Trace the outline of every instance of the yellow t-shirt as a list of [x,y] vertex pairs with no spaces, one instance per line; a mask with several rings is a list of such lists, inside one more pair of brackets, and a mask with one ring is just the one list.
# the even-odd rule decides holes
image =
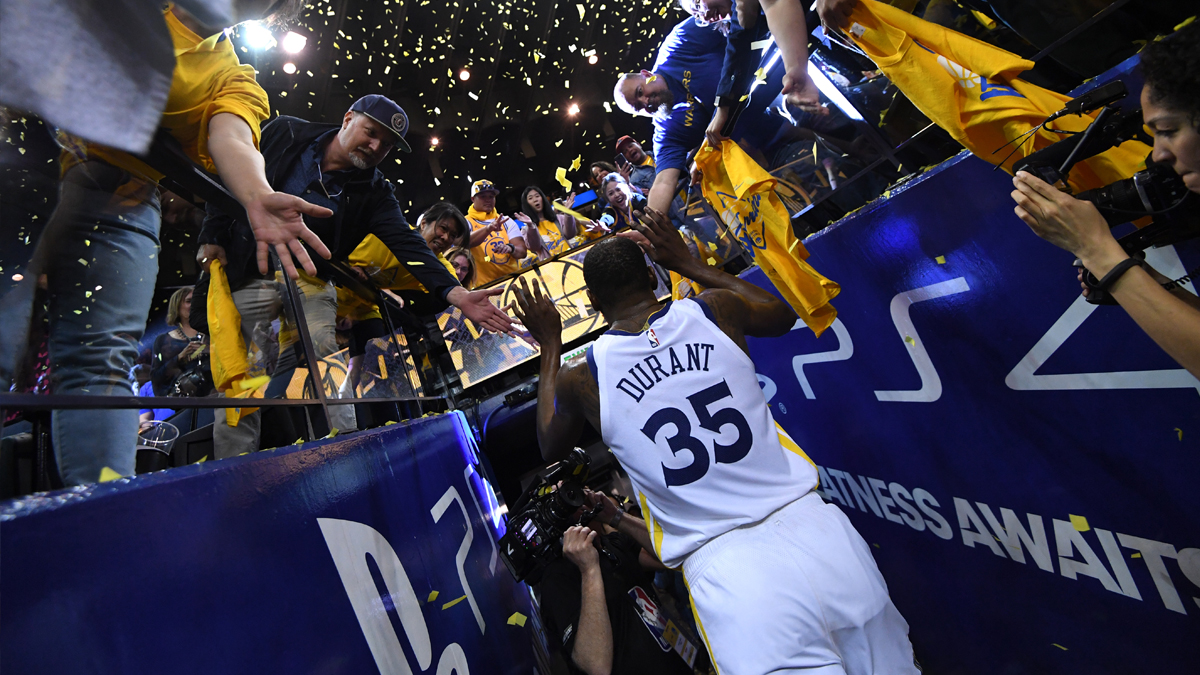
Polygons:
[[[212,173],[216,170],[207,148],[208,126],[213,116],[222,113],[232,113],[243,119],[250,127],[256,148],[260,137],[260,123],[270,116],[268,95],[256,81],[254,67],[240,63],[231,41],[222,32],[203,39],[181,23],[168,8],[163,12],[174,46],[176,65],[166,107],[160,122],[181,144],[186,155]],[[156,182],[163,176],[138,159],[126,153],[69,137],[64,140],[62,172],[85,159],[99,159]]]
[[[509,235],[504,231],[492,232],[483,243],[469,249],[474,260],[476,272],[471,287],[479,287],[499,278],[520,270],[520,260],[507,251],[510,244]],[[472,205],[468,210],[466,216],[473,230],[488,226],[501,216],[495,210],[485,213],[477,210]]]
[[570,242],[564,238],[557,221],[541,220],[538,225],[538,231],[541,237],[545,249],[541,258],[545,259],[570,250]]

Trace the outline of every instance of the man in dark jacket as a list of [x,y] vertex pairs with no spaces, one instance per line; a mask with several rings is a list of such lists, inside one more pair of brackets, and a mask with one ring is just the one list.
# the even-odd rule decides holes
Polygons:
[[[512,331],[511,319],[487,299],[503,290],[467,291],[438,260],[420,235],[405,219],[390,183],[377,168],[394,146],[411,151],[404,138],[409,122],[402,108],[382,95],[368,95],[355,102],[344,116],[341,126],[309,122],[282,115],[263,128],[261,144],[268,180],[274,189],[299,196],[335,212],[329,219],[306,218],[307,225],[330,247],[333,260],[345,260],[367,235],[375,235],[430,293],[436,310],[453,304],[481,328],[501,332]],[[211,260],[219,259],[225,269],[236,306],[242,318],[241,331],[248,347],[256,335],[270,335],[271,330],[254,330],[280,317],[281,297],[274,276],[260,273],[266,267],[267,247],[257,245],[248,227],[211,206],[200,235],[199,263],[207,270]],[[336,292],[331,282],[302,274],[299,284],[308,325],[318,358],[337,351],[334,335]],[[256,412],[231,428],[221,419],[214,428],[215,453],[218,459],[257,449],[259,418]],[[269,387],[268,396],[281,395],[288,382],[281,381]]]

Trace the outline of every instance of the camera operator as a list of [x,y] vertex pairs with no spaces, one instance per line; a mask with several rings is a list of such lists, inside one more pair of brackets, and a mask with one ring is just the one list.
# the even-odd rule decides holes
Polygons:
[[[1130,257],[1112,235],[1104,218],[1091,202],[1076,199],[1022,170],[1014,178],[1015,213],[1042,238],[1076,255],[1086,268],[1100,281],[1098,287],[1108,292],[1155,342],[1194,376],[1200,377],[1200,304],[1195,296],[1171,283],[1170,290],[1159,284],[1170,280]],[[1191,192],[1200,192],[1200,24],[1191,24],[1164,40],[1150,43],[1140,55],[1145,83],[1141,96],[1143,118],[1154,136],[1153,162],[1171,166]]]
[[538,587],[546,631],[561,647],[571,664],[571,672],[583,672],[589,675],[616,673],[690,674],[693,670],[662,636],[666,623],[652,585],[653,573],[648,568],[663,569],[662,565],[650,552],[650,541],[644,521],[623,511],[608,496],[585,491],[589,506],[601,505],[604,509],[587,525],[570,527],[563,535],[563,557],[547,565]]

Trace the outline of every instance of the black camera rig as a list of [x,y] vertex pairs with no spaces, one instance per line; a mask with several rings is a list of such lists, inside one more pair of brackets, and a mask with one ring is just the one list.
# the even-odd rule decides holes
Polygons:
[[589,476],[590,458],[581,448],[574,448],[566,458],[550,468],[548,472],[537,480],[514,502],[506,533],[500,540],[500,557],[516,580],[537,584],[546,566],[561,556],[561,538],[566,529],[575,524],[586,524],[600,511],[598,506],[576,518],[576,514],[586,503],[584,486]]
[[[1171,167],[1156,163],[1148,155],[1145,169],[1126,179],[1080,193],[1074,197],[1093,203],[1111,228],[1149,216],[1154,222],[1117,240],[1132,257],[1144,258],[1144,249],[1153,246],[1164,246],[1200,236],[1200,196],[1190,192]],[[1063,110],[1048,117],[1047,122],[1065,114],[1082,114],[1101,107],[1096,118],[1084,131],[1029,155],[1014,164],[1013,171],[1026,171],[1053,185],[1061,181],[1065,184],[1071,169],[1077,163],[1131,140],[1139,140],[1151,146],[1154,140],[1144,132],[1141,108],[1124,111],[1111,104],[1127,95],[1124,83],[1114,81],[1067,103]],[[1088,301],[1094,304],[1115,304],[1106,292],[1096,287],[1098,280],[1086,269],[1083,280],[1089,287]]]

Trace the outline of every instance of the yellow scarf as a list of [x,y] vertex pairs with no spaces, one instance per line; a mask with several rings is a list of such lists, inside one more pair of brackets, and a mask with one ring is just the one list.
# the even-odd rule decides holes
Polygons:
[[[264,375],[256,377],[251,376],[247,353],[247,348],[241,333],[241,317],[234,303],[226,275],[219,261],[213,260],[210,267],[210,284],[207,302],[207,316],[210,334],[210,366],[216,388],[230,398],[248,398],[253,396],[257,389],[268,382],[270,378]],[[227,421],[230,426],[237,426],[241,418],[254,412],[257,408],[231,408],[225,408]]]

